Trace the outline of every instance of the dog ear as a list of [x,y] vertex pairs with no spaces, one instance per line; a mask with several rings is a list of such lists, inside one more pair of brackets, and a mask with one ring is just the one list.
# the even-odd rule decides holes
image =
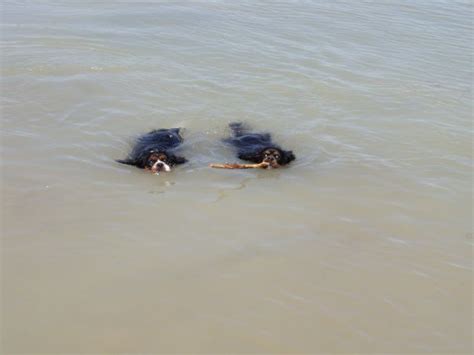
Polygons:
[[116,162],[123,164],[135,166],[137,165],[135,160],[133,160],[126,158],[128,159],[120,160],[116,160]]
[[174,164],[182,164],[187,162],[187,159],[183,157],[179,156],[174,156],[173,159]]
[[295,156],[292,151],[282,151],[282,155],[280,161],[281,164],[284,165],[289,163],[294,160],[295,160]]

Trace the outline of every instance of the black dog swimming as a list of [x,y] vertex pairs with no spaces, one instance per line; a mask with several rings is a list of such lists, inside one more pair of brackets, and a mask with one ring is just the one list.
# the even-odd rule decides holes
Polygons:
[[178,156],[173,153],[176,148],[182,143],[183,139],[179,133],[180,128],[173,128],[169,129],[160,129],[152,131],[139,137],[135,143],[132,151],[126,159],[116,161],[120,163],[130,165],[156,173],[163,171],[169,172],[173,166],[184,163],[187,161],[184,157]]
[[232,132],[232,136],[223,140],[229,144],[230,144],[236,148],[238,158],[256,163],[260,163],[264,162],[268,163],[270,168],[278,168],[289,163],[295,159],[293,152],[284,150],[279,146],[272,142],[271,135],[268,133],[255,133],[249,132],[248,128],[242,123],[231,123],[229,126]]

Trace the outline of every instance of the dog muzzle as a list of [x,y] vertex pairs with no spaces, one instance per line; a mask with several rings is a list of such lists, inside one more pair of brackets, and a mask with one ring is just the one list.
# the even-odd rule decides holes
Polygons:
[[157,160],[151,169],[153,173],[158,174],[162,171],[168,172],[172,170],[171,169],[169,165],[164,162],[160,160]]

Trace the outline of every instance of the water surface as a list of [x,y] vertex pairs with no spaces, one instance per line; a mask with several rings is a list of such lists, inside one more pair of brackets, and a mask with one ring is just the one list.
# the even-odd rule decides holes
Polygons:
[[[191,352],[214,353],[422,352],[469,353],[472,349],[472,39],[472,4],[468,1],[276,1],[187,1],[111,2],[47,1],[6,1],[2,10],[2,333],[5,353],[176,353]],[[279,144],[294,151],[298,159],[287,169],[268,171],[225,171],[208,169],[209,162],[234,161],[233,152],[220,143],[230,121],[245,120],[258,130],[271,131]],[[135,135],[160,127],[184,127],[184,151],[189,163],[168,174],[156,176],[113,162],[125,156]]]

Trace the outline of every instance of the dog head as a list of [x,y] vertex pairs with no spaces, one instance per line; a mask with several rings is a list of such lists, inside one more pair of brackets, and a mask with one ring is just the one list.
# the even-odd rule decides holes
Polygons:
[[171,171],[171,167],[168,163],[168,155],[163,152],[158,152],[156,153],[154,152],[150,154],[149,155],[146,160],[146,169],[150,170],[154,173],[158,173],[162,171],[168,172]]
[[123,164],[135,166],[139,168],[149,170],[154,173],[158,173],[162,171],[169,172],[174,165],[186,163],[184,162],[188,161],[183,157],[175,155],[167,151],[155,150],[150,150],[144,152],[137,157],[133,158],[128,158],[124,160],[118,160],[116,161]]
[[177,156],[171,153],[164,151],[155,152],[157,151],[151,151],[146,158],[145,165],[144,167],[154,173],[158,173],[163,171],[167,172],[171,171],[171,168],[176,165],[186,162],[185,158]]
[[278,168],[289,163],[296,158],[292,152],[293,151],[285,151],[278,148],[271,147],[264,149],[261,153],[261,162],[267,162],[271,168]]

